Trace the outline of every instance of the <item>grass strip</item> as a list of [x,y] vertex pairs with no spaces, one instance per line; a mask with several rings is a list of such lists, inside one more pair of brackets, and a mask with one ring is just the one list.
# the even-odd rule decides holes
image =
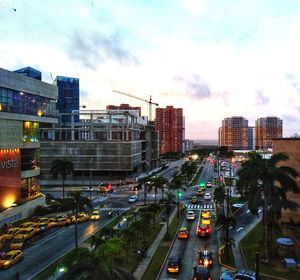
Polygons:
[[[242,239],[241,243],[241,247],[244,254],[246,264],[248,269],[255,271],[255,253],[257,250],[257,244],[262,238],[263,226],[261,221],[257,226],[253,229]],[[278,258],[274,260],[270,260],[269,266],[260,262],[260,273],[285,279],[293,280],[300,279],[300,272],[296,270],[290,269],[285,268],[283,264],[281,259]]]
[[225,249],[222,250],[221,255],[221,262],[226,265],[233,267],[235,267],[235,262],[232,249],[232,246],[229,246],[228,250],[229,250],[228,258],[228,262],[226,256]]
[[158,273],[165,259],[172,242],[171,240],[173,240],[174,236],[176,233],[181,221],[181,219],[176,216],[170,225],[169,232],[169,240],[166,240],[166,235],[160,244],[151,261],[144,274],[142,278],[142,280],[151,280],[156,279]]

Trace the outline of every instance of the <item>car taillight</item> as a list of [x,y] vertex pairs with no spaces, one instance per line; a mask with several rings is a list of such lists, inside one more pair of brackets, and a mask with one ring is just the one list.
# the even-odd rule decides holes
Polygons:
[[208,276],[208,280],[211,280],[210,276],[209,278]]
[[209,229],[207,227],[206,232],[209,232]]

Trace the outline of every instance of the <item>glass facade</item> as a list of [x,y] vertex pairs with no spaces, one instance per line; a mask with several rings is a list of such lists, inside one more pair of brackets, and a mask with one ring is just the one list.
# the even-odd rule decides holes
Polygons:
[[24,67],[26,68],[22,68],[14,71],[16,73],[21,74],[25,76],[33,78],[42,81],[40,80],[42,79],[41,72],[31,67]]
[[23,123],[23,142],[38,142],[39,140],[39,123],[35,122],[31,122],[27,121]]
[[42,116],[49,117],[56,117],[56,101],[52,99],[31,94],[1,87],[0,88],[0,111],[5,112],[21,114],[30,115]]
[[37,149],[22,149],[21,154],[21,170],[24,171],[30,170],[34,170],[39,168],[39,150]]
[[[58,93],[57,110],[61,113],[71,113],[75,110],[79,110],[79,79],[77,78],[65,77],[61,76],[57,76],[55,83],[58,88]],[[69,115],[65,115],[67,116],[62,115],[62,121],[65,122],[71,122],[71,116]],[[74,122],[79,122],[79,116],[78,115],[74,116]]]

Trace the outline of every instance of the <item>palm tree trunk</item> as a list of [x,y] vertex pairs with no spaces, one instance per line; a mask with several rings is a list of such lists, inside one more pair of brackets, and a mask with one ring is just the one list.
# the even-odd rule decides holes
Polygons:
[[265,254],[264,256],[265,262],[268,262],[268,240],[267,235],[268,231],[267,214],[268,208],[267,191],[267,185],[265,182],[264,187],[264,194],[263,211],[263,238],[264,254]]
[[63,187],[62,185],[63,189],[63,200],[65,197],[65,181],[66,180],[62,179],[63,183]]

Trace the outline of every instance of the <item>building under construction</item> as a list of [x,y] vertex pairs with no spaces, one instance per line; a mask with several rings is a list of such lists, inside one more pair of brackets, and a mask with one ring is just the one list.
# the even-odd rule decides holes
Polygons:
[[[94,185],[104,180],[123,180],[143,171],[148,171],[158,166],[159,153],[158,148],[158,134],[154,129],[154,124],[150,125],[145,117],[139,116],[139,112],[135,110],[106,110],[96,111],[85,110],[81,111],[73,111],[71,114],[60,114],[58,124],[41,127],[41,184],[55,184],[50,171],[53,160],[57,159],[66,158],[72,162],[74,167],[74,175],[69,177],[67,183],[72,184],[83,184],[87,182]],[[71,119],[71,122],[63,122],[67,119]],[[71,117],[63,117],[68,115]]]

